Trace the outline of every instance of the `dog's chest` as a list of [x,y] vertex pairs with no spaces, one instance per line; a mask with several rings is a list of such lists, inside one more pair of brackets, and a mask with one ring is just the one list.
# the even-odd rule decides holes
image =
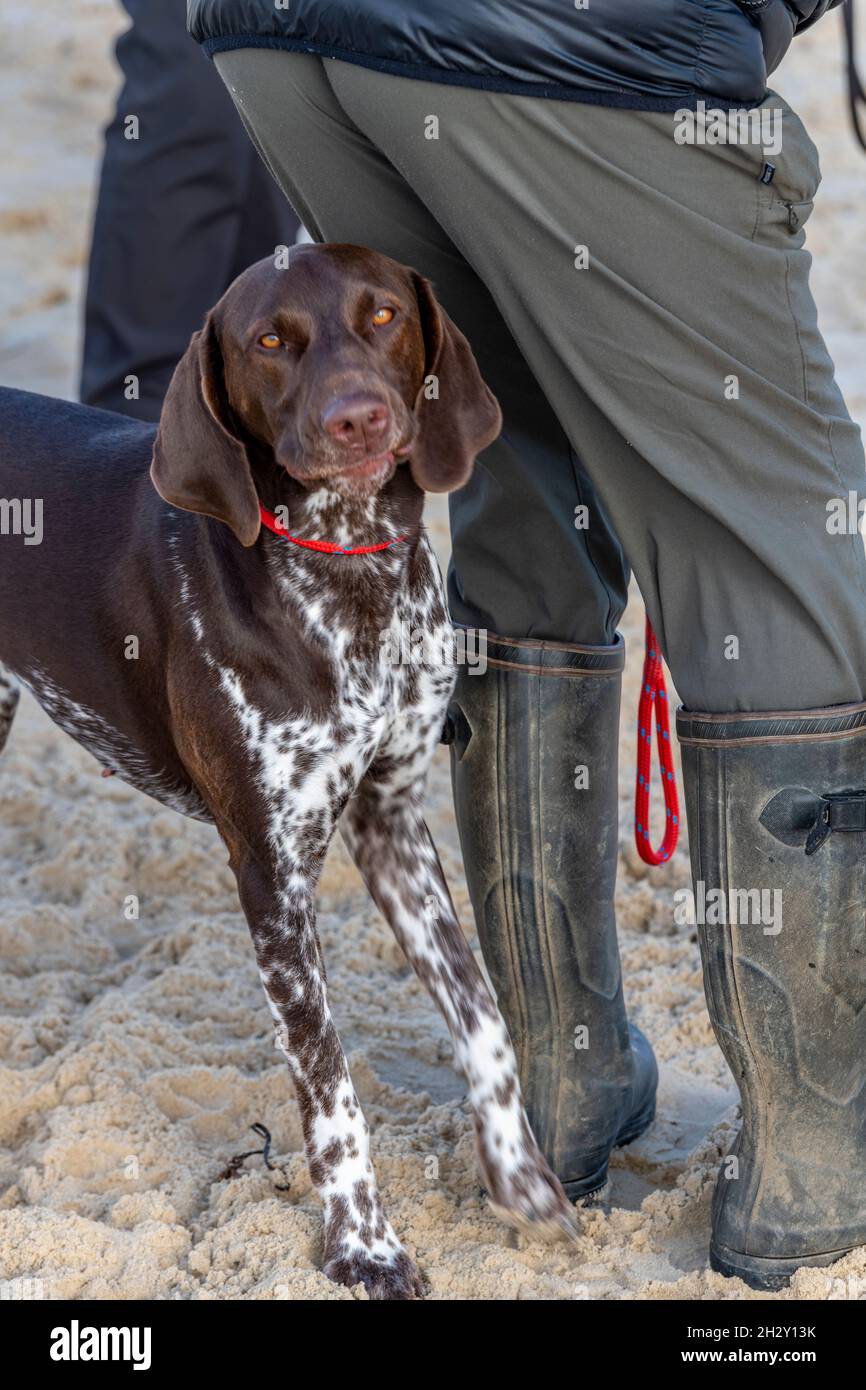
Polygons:
[[347,800],[374,762],[402,784],[424,776],[439,738],[454,678],[453,640],[437,568],[431,564],[429,577],[402,592],[381,625],[337,620],[325,594],[304,593],[300,609],[297,585],[286,586],[285,601],[301,618],[307,641],[329,672],[327,701],[314,712],[299,712],[278,719],[263,709],[255,693],[228,665],[218,669],[220,687],[234,713],[257,790],[267,809],[271,837],[299,859],[326,843]]

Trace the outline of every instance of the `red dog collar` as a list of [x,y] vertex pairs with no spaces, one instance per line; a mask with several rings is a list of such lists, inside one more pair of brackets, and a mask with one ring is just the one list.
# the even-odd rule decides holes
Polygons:
[[396,537],[373,545],[347,548],[342,547],[332,542],[303,539],[292,535],[281,526],[275,515],[260,504],[260,516],[262,524],[279,537],[303,548],[329,554],[342,554],[349,555],[366,554],[382,551],[395,544],[406,540],[405,536]]

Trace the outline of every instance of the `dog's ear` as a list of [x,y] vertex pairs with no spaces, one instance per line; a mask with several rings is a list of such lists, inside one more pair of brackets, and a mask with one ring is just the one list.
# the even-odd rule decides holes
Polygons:
[[259,503],[244,444],[234,431],[225,388],[222,356],[212,315],[208,315],[203,328],[194,334],[173,375],[161,413],[150,472],[155,488],[166,501],[178,508],[210,516],[228,525],[244,547],[254,545],[260,530]]
[[416,272],[412,273],[425,343],[424,381],[416,399],[414,411],[418,429],[410,460],[412,474],[419,487],[430,492],[447,492],[461,487],[469,478],[476,456],[499,435],[502,425],[501,411],[495,397],[483,381],[469,343],[438,303],[430,283]]

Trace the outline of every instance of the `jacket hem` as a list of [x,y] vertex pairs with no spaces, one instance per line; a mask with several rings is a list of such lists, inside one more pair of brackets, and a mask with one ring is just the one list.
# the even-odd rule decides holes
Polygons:
[[629,109],[665,112],[696,109],[698,101],[713,109],[738,110],[759,105],[767,96],[767,88],[757,97],[725,98],[697,89],[654,94],[636,93],[616,88],[594,88],[507,79],[488,74],[465,73],[453,69],[420,63],[405,63],[305,39],[280,36],[248,34],[215,36],[202,40],[201,46],[211,59],[217,53],[234,49],[267,48],[307,53],[351,63],[390,75],[500,93]]

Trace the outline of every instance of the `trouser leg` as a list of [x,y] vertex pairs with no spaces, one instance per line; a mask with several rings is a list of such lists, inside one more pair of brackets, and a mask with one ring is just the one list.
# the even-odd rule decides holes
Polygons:
[[250,149],[214,67],[186,33],[183,7],[174,0],[125,0],[133,24],[118,41],[117,56],[124,78],[114,117],[108,127],[93,229],[85,312],[81,399],[89,404],[146,419],[157,420],[172,371],[207,311],[246,264],[272,253],[276,243],[293,242],[298,223]]

